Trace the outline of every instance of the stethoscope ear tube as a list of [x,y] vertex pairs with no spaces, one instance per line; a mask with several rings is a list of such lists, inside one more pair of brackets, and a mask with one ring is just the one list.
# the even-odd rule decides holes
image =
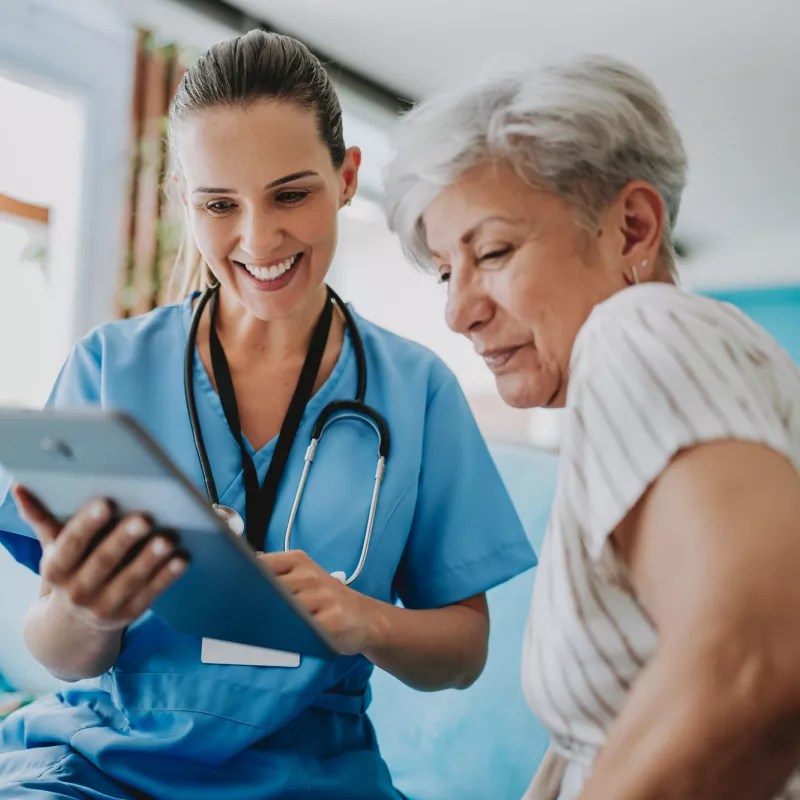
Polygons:
[[219,284],[212,287],[207,288],[200,298],[192,316],[187,341],[184,363],[184,384],[186,400],[194,441],[201,467],[207,496],[212,506],[216,508],[220,504],[213,475],[199,422],[194,391],[194,369],[195,349],[199,324],[206,306],[214,294],[218,290]]
[[351,337],[354,352],[356,360],[357,385],[354,401],[365,403],[367,383],[367,372],[366,359],[364,347],[358,327],[349,308],[334,290],[328,287],[329,296],[334,300],[345,319],[346,325]]

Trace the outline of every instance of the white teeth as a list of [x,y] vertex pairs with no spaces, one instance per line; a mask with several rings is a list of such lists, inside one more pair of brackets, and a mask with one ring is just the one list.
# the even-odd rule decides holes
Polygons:
[[287,272],[296,262],[300,254],[296,254],[277,264],[267,267],[245,264],[244,265],[248,272],[260,281],[273,281]]

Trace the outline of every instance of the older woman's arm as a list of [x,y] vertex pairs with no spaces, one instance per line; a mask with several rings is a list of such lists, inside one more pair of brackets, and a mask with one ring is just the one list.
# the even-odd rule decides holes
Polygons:
[[800,481],[797,472],[785,457],[763,445],[734,441],[699,445],[678,455],[614,534],[615,544],[628,565],[639,598],[652,617],[660,635],[659,653],[641,674],[581,796],[582,800],[687,800],[758,800],[775,796],[800,761]]

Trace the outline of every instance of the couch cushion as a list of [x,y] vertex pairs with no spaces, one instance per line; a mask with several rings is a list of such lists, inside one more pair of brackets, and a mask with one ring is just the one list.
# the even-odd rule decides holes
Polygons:
[[[520,799],[528,785],[548,745],[548,734],[528,709],[521,690],[520,671],[523,632],[528,612],[535,569],[491,590],[488,595],[491,617],[489,657],[484,673],[472,688],[462,692],[418,693],[378,669],[373,680],[373,701],[371,713],[381,747],[398,787],[412,800]],[[556,456],[531,449],[497,446],[491,449],[534,548],[539,552],[555,487]]]

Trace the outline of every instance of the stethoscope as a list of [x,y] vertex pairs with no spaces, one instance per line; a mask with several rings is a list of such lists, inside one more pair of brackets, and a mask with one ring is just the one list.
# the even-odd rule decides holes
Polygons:
[[[384,478],[390,440],[388,426],[382,415],[365,402],[367,375],[366,360],[363,343],[356,323],[348,307],[330,287],[326,287],[328,295],[327,303],[334,302],[343,315],[355,355],[357,372],[357,388],[354,400],[340,400],[329,403],[317,417],[305,455],[303,469],[295,495],[284,537],[284,550],[289,551],[294,525],[318,446],[326,430],[338,420],[355,420],[367,424],[375,431],[378,441],[378,458],[368,516],[359,559],[356,567],[349,577],[342,570],[330,573],[347,586],[352,584],[362,572],[368,554],[382,482]],[[245,523],[241,515],[232,508],[221,505],[199,422],[194,392],[193,375],[198,326],[208,302],[213,300],[212,309],[213,314],[219,289],[218,283],[208,288],[201,296],[193,314],[187,339],[184,368],[185,392],[195,446],[202,470],[207,496],[213,508],[235,534],[242,536],[245,532]],[[327,341],[327,329],[319,339]],[[329,327],[330,309],[326,309],[323,314],[327,314]],[[321,316],[318,328],[323,324]],[[284,463],[278,469],[281,474]]]

